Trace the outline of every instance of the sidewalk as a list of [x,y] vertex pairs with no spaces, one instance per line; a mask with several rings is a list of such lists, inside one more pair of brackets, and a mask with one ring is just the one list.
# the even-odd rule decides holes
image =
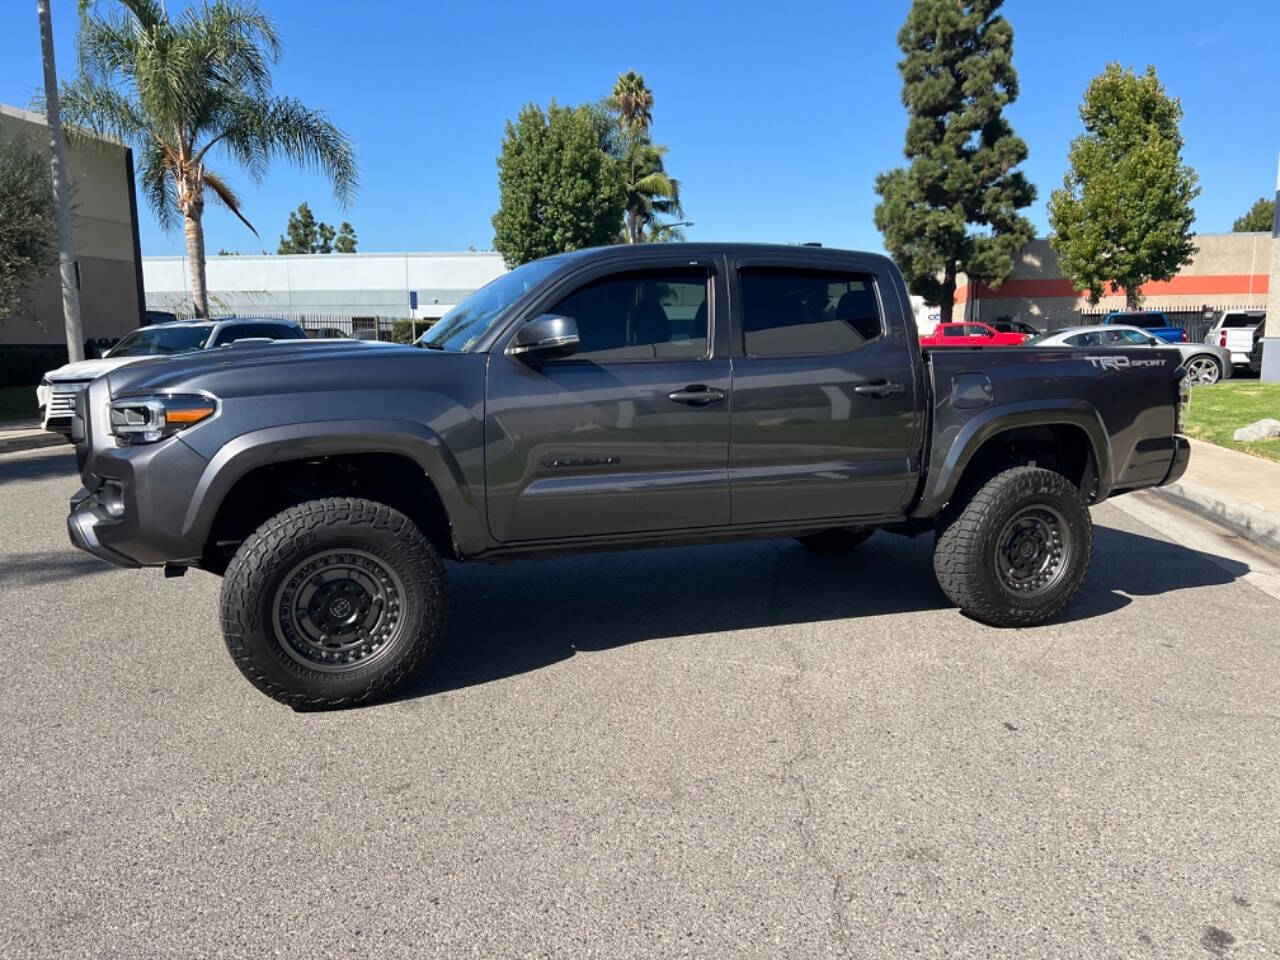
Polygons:
[[1186,474],[1176,483],[1152,489],[1154,493],[1228,526],[1247,539],[1273,550],[1280,551],[1280,464],[1193,439],[1191,457]]
[[25,450],[66,444],[66,440],[61,435],[43,430],[39,421],[20,422],[0,423],[0,455]]

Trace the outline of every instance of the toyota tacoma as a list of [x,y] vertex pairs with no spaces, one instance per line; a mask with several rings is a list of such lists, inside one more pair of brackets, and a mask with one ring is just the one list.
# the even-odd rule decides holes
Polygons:
[[543,554],[789,536],[816,550],[851,550],[878,529],[934,536],[934,569],[942,590],[965,614],[990,625],[1015,627],[1043,623],[1072,601],[1093,551],[1089,505],[1117,494],[1176,481],[1187,467],[1190,446],[1178,432],[1187,389],[1178,351],[1145,348],[921,350],[903,278],[883,256],[804,246],[678,244],[620,246],[555,255],[518,267],[468,297],[410,347],[311,341],[210,351],[122,367],[94,381],[78,396],[71,425],[83,486],[72,499],[68,526],[74,544],[121,567],[162,566],[172,576],[194,566],[221,576],[221,627],[234,662],[259,690],[299,709],[351,705],[384,696],[423,670],[442,640],[448,604],[444,561],[494,561]]

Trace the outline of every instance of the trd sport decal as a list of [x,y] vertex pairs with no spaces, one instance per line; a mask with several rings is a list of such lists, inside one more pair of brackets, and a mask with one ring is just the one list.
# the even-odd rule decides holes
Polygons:
[[1142,359],[1133,359],[1119,354],[1118,356],[1089,356],[1083,357],[1097,368],[1105,370],[1109,369],[1116,370],[1131,367],[1164,367],[1167,362],[1164,358]]

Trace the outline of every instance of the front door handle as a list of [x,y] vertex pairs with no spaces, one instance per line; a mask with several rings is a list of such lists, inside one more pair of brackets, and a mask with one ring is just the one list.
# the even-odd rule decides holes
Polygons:
[[901,384],[888,382],[882,379],[853,387],[856,394],[881,398],[886,396],[902,394],[904,389]]
[[668,397],[671,401],[700,407],[724,400],[726,395],[722,390],[711,388],[701,384],[695,384],[680,390],[671,392]]

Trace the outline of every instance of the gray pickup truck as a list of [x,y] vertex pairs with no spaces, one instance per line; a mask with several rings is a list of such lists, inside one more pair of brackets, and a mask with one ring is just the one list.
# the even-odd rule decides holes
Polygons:
[[466,299],[411,348],[335,342],[249,346],[127,366],[96,380],[78,397],[72,430],[84,486],[72,499],[68,527],[74,544],[120,566],[162,565],[171,576],[194,566],[223,576],[221,608],[225,640],[238,667],[262,692],[300,709],[350,705],[385,695],[423,669],[441,641],[448,609],[443,559],[496,561],[537,554],[790,536],[818,550],[851,549],[880,528],[911,536],[933,531],[937,582],[963,612],[990,625],[1019,626],[1043,623],[1073,599],[1093,550],[1089,505],[1123,492],[1172,482],[1186,470],[1190,447],[1178,430],[1187,388],[1176,350],[1025,348],[921,351],[902,277],[882,256],[800,246],[682,244],[621,246],[558,255],[516,268]]

